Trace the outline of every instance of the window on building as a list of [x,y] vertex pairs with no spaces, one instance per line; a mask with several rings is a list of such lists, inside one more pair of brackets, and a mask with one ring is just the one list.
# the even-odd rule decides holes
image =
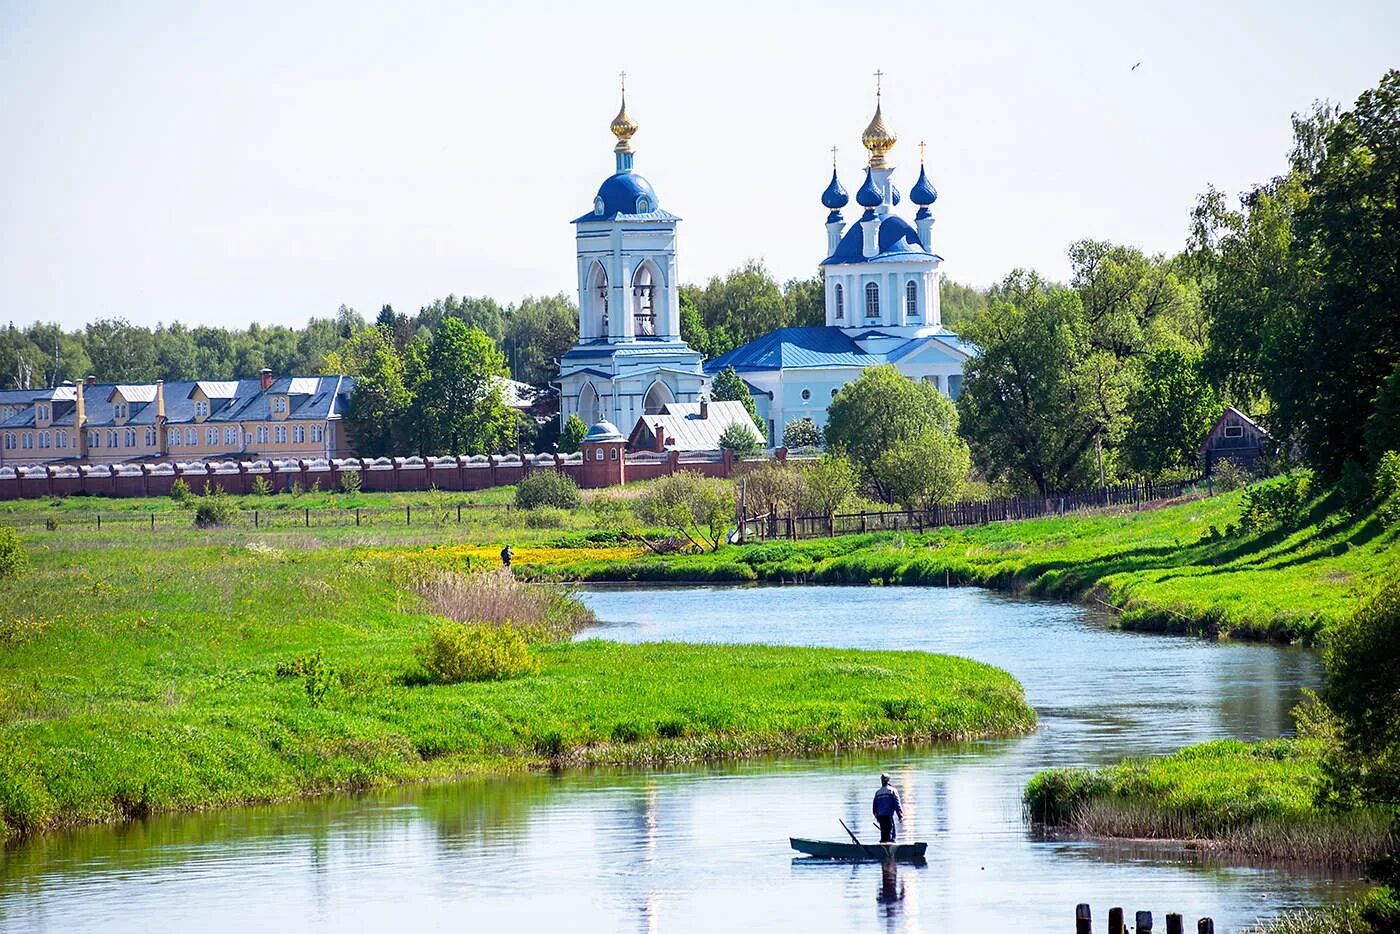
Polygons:
[[16,439],[15,435],[11,433],[7,433],[4,437],[4,450],[12,450],[16,449]]
[[209,446],[217,446],[219,442],[219,431],[217,427],[210,427],[206,429],[206,444]]
[[597,461],[601,461],[605,460],[604,450],[600,447],[595,450],[595,458]]
[[918,297],[918,289],[915,280],[909,280],[906,286],[906,316],[915,317],[919,316]]
[[51,447],[51,434],[47,431],[41,431],[38,436],[38,447],[41,449],[47,449]]
[[294,436],[294,441],[297,443],[304,443],[306,439],[306,428],[302,425],[296,425],[293,430]]
[[88,444],[90,448],[96,448],[100,447],[100,432],[95,430],[88,432]]
[[186,429],[185,436],[185,443],[190,446],[197,445],[197,430],[191,427]]
[[269,436],[268,426],[264,425],[258,425],[256,431],[258,444],[264,444],[268,442]]
[[51,418],[51,410],[49,405],[45,404],[40,404],[36,406],[36,419],[47,421]]
[[210,413],[210,403],[206,400],[196,400],[194,405],[196,417],[207,417]]
[[835,399],[837,395],[840,390],[840,387],[835,387],[831,389],[830,394],[832,399]]
[[181,437],[179,429],[168,429],[168,444],[172,447],[181,445]]
[[125,436],[124,440],[125,446],[134,448],[137,444],[137,437],[136,430],[131,428],[125,429]]
[[324,426],[320,424],[314,424],[312,427],[312,441],[319,443],[323,441],[324,437]]
[[276,443],[285,443],[287,440],[287,430],[285,425],[276,425],[274,431],[274,435]]
[[226,428],[225,433],[225,444],[231,446],[237,445],[239,432],[237,426],[231,426]]
[[1224,432],[1224,437],[1229,438],[1239,438],[1243,437],[1243,427],[1239,425],[1226,425]]
[[114,405],[114,417],[118,419],[124,419],[128,417],[128,404],[124,402],[119,402]]
[[865,287],[866,318],[879,318],[880,314],[879,293],[879,288],[877,284],[872,282],[867,284]]
[[154,446],[156,443],[156,429],[153,427],[147,427],[145,430],[145,446]]
[[272,398],[272,410],[274,414],[286,414],[288,401],[286,396],[277,395]]
[[960,396],[962,377],[959,375],[950,375],[947,380],[948,384],[948,397],[956,401]]
[[844,319],[844,289],[841,283],[837,283],[834,288],[835,319],[840,320]]
[[26,432],[22,434],[21,445],[23,449],[33,449],[33,438],[32,433]]
[[802,389],[800,394],[803,401],[809,401],[811,398],[811,393],[810,389],[805,388]]
[[56,447],[60,449],[67,449],[69,446],[69,436],[66,430],[61,430],[57,432],[56,442]]
[[118,432],[114,429],[109,429],[107,432],[107,446],[111,448],[116,448],[118,445]]

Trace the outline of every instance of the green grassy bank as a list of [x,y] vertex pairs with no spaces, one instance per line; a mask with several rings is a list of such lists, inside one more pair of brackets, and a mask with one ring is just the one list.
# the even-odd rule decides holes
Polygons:
[[1329,498],[1314,502],[1300,528],[1225,535],[1224,530],[1238,522],[1242,494],[1232,493],[1140,512],[1100,513],[1004,523],[918,535],[889,533],[796,542],[775,542],[723,548],[712,554],[596,560],[581,551],[576,561],[523,568],[539,577],[597,581],[786,581],[939,585],[973,584],[1070,599],[1088,599],[1113,608],[1127,628],[1309,643],[1321,641],[1327,627],[1350,612],[1386,575],[1400,572],[1399,528],[1386,529],[1374,516],[1348,517]]
[[[29,564],[19,576],[0,584],[0,836],[68,825],[490,771],[591,763],[641,763],[1011,734],[1032,730],[1036,719],[1013,678],[997,669],[946,656],[791,648],[563,643],[532,646],[540,670],[513,680],[442,685],[422,683],[415,651],[437,618],[407,580],[430,563],[413,553],[319,547],[307,540],[191,531],[88,549],[53,533],[26,533]],[[323,661],[314,674],[286,674],[293,660],[317,653]]]
[[1104,769],[1055,769],[1038,773],[1027,786],[1024,803],[1032,820],[1090,836],[1181,840],[1234,853],[1280,859],[1337,864],[1363,864],[1384,854],[1392,845],[1390,814],[1383,809],[1357,809],[1334,813],[1318,809],[1314,799],[1323,779],[1318,746],[1307,741],[1285,739],[1250,743],[1227,739],[1188,747],[1166,757],[1130,759]]

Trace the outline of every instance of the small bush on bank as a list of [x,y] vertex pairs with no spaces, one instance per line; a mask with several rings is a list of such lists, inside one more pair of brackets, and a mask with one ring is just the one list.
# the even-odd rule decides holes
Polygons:
[[339,485],[340,491],[347,494],[357,494],[361,491],[362,485],[362,477],[359,471],[348,471],[341,474]]
[[236,514],[236,508],[221,487],[216,487],[201,498],[195,510],[195,525],[200,528],[209,528],[227,525],[232,522]]
[[341,681],[337,673],[325,660],[320,650],[314,652],[295,656],[278,663],[275,670],[279,678],[300,678],[312,707],[319,707],[334,685]]
[[1241,506],[1240,524],[1245,531],[1254,531],[1275,528],[1293,529],[1301,525],[1311,490],[1311,476],[1306,473],[1295,473],[1269,479],[1246,490]]
[[169,492],[169,498],[175,502],[184,504],[193,494],[190,487],[184,478],[177,478],[174,482]]
[[417,655],[430,680],[442,684],[482,681],[505,680],[537,671],[537,664],[530,656],[526,636],[512,626],[468,625],[446,621],[432,628],[426,641],[417,647]]
[[526,477],[517,487],[515,495],[515,505],[520,508],[531,509],[542,507],[550,507],[563,510],[572,510],[578,508],[581,500],[578,488],[570,476],[556,470],[538,470]]
[[524,523],[527,528],[536,529],[555,529],[563,527],[568,513],[564,510],[551,507],[539,507],[527,511]]
[[27,556],[21,544],[19,536],[14,529],[6,527],[0,527],[0,580],[18,576],[27,563]]

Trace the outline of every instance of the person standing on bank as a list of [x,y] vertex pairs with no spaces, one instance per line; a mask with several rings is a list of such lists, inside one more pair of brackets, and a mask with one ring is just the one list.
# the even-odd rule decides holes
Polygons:
[[502,564],[505,569],[510,569],[512,564],[513,554],[512,547],[508,544],[502,548],[500,555]]
[[895,817],[897,816],[902,824],[903,818],[902,806],[896,790],[891,786],[888,774],[881,774],[881,788],[875,793],[872,805],[872,812],[879,825],[882,843],[894,843],[896,838]]

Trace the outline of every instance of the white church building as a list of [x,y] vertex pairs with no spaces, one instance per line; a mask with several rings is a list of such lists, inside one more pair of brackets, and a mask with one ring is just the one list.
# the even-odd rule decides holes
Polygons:
[[704,383],[701,354],[688,346],[680,337],[679,286],[676,258],[676,227],[680,218],[663,209],[649,181],[633,171],[631,140],[638,127],[627,115],[624,90],[623,105],[609,127],[616,137],[615,172],[600,185],[591,211],[575,219],[580,319],[578,343],[560,359],[559,388],[563,421],[576,413],[588,426],[605,420],[628,431],[643,414],[659,414],[668,403],[699,401]]
[[938,197],[922,165],[908,197],[918,208],[912,224],[895,212],[902,200],[888,156],[897,139],[884,123],[878,91],[876,111],[861,139],[869,155],[855,200],[861,213],[849,227],[842,213],[850,201],[835,168],[820,201],[826,209],[825,327],[781,328],[705,363],[680,337],[679,286],[676,258],[676,216],[662,209],[650,182],[633,171],[631,140],[638,127],[627,114],[625,100],[610,128],[616,138],[616,171],[600,186],[591,211],[575,220],[580,319],[579,340],[560,360],[561,419],[577,413],[588,426],[606,420],[626,432],[644,415],[657,415],[670,403],[699,401],[715,375],[730,366],[747,382],[772,445],[780,444],[785,425],[804,416],[824,426],[828,407],[840,388],[870,366],[890,363],[909,377],[930,383],[952,399],[959,395],[964,363],[976,350],[941,325],[939,291],[941,257],[932,251],[933,205]]
[[938,198],[922,163],[908,199],[918,206],[913,225],[894,212],[902,200],[888,156],[897,139],[885,124],[878,93],[876,111],[861,139],[869,157],[855,198],[862,214],[848,227],[842,211],[850,202],[835,169],[820,202],[828,211],[826,257],[821,263],[825,280],[825,327],[781,328],[705,363],[705,373],[710,377],[731,366],[748,384],[768,428],[770,444],[779,444],[786,424],[806,416],[823,427],[831,401],[844,384],[858,377],[865,367],[889,363],[909,378],[929,382],[952,399],[960,393],[964,363],[975,350],[941,324],[939,287],[942,258],[932,251],[933,205]]

